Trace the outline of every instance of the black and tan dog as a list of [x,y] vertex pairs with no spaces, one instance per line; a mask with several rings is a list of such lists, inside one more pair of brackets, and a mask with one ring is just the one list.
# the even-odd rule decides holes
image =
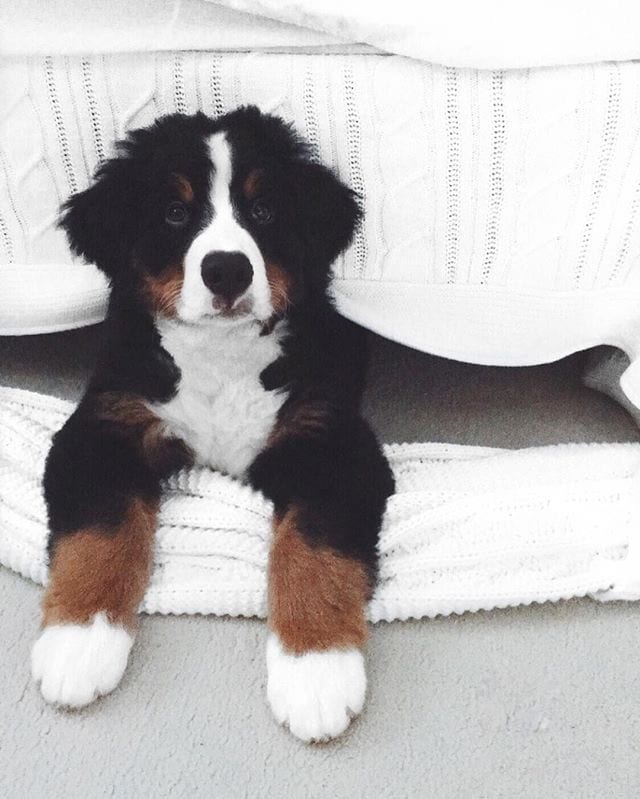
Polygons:
[[102,268],[112,286],[102,354],[81,404],[55,438],[46,466],[45,491],[50,523],[50,581],[43,604],[43,630],[33,649],[32,670],[47,701],[77,708],[114,689],[125,670],[139,607],[149,576],[162,479],[195,461],[247,481],[273,501],[275,507],[269,569],[268,697],[276,718],[304,740],[329,738],[342,732],[363,704],[366,682],[362,651],[366,637],[365,606],[376,576],[377,540],[386,500],[393,489],[392,475],[372,432],[359,415],[365,361],[361,331],[336,313],[329,298],[330,264],[349,244],[360,215],[353,195],[328,169],[311,161],[305,144],[281,120],[249,106],[222,117],[171,115],[128,135],[113,158],[101,167],[92,186],[68,200],[61,221],[75,252]]

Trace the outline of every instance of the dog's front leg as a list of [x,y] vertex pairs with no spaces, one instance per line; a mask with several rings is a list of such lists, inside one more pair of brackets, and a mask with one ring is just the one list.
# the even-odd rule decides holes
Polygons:
[[151,562],[156,513],[155,504],[138,497],[131,497],[116,523],[96,522],[60,536],[52,550],[48,585],[42,604],[42,631],[32,650],[32,675],[40,683],[42,695],[49,702],[70,707],[80,707],[113,690],[123,675],[134,638],[137,610],[146,588]]
[[385,503],[394,486],[390,471],[369,429],[360,419],[351,418],[308,436],[285,435],[259,457],[251,471],[252,482],[274,500],[275,512],[269,566],[269,633],[267,647],[268,699],[277,721],[288,725],[293,734],[305,741],[325,740],[341,734],[363,707],[366,685],[363,650],[367,637],[366,605],[374,583],[377,566],[377,541]]
[[335,524],[335,515],[329,507],[317,508],[293,503],[283,516],[275,518],[269,566],[269,633],[267,645],[268,699],[277,721],[288,725],[293,734],[306,741],[333,738],[345,730],[351,718],[360,712],[364,703],[366,684],[363,650],[367,637],[365,609],[369,591],[369,581],[366,566],[355,557],[350,557],[324,542],[326,526]]
[[49,515],[49,581],[43,601],[42,630],[32,650],[32,673],[46,701],[69,707],[80,707],[113,690],[122,678],[134,638],[138,607],[144,595],[150,573],[160,487],[160,473],[170,464],[166,457],[167,444],[154,433],[155,420],[139,401],[110,395],[84,401],[55,438],[45,469],[45,493]]

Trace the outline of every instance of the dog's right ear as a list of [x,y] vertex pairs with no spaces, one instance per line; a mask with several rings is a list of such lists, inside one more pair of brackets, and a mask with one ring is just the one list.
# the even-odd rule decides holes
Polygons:
[[89,188],[70,197],[62,207],[58,225],[65,230],[72,251],[87,261],[96,264],[112,281],[128,261],[132,244],[131,239],[135,215],[133,196],[134,191],[129,158],[116,157],[104,163],[96,173],[94,182]]

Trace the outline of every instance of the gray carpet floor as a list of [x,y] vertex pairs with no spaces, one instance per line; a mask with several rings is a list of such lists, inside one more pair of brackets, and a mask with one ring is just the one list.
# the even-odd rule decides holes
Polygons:
[[[640,644],[640,607],[629,604],[600,605],[586,600],[420,622],[375,625],[368,649],[370,697],[365,711],[344,737],[328,745],[304,746],[275,724],[265,702],[264,626],[260,621],[197,617],[145,617],[130,666],[120,689],[83,712],[60,712],[45,705],[28,677],[28,654],[38,621],[39,588],[6,570],[0,570],[0,680],[0,796],[36,799],[119,797],[212,797],[223,799],[241,797],[353,797],[475,799],[486,797],[637,797],[640,793],[640,671],[637,661]],[[622,408],[581,385],[582,354],[548,366],[523,369],[484,368],[443,361],[372,336],[372,363],[364,410],[384,441],[429,440],[511,447],[571,441],[640,441],[638,430]],[[95,354],[100,328],[52,336],[0,340],[0,383],[77,399]]]

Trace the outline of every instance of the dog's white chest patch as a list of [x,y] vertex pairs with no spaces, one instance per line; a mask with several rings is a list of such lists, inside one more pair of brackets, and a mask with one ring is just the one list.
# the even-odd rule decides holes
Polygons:
[[168,434],[181,438],[193,451],[197,462],[240,478],[264,446],[275,423],[277,414],[287,395],[283,390],[266,391],[260,381],[260,373],[281,355],[282,322],[270,335],[260,336],[258,326],[253,322],[230,325],[195,326],[172,322],[160,322],[159,327],[162,345],[172,356],[181,373],[176,395],[168,402],[149,406],[165,422]]

